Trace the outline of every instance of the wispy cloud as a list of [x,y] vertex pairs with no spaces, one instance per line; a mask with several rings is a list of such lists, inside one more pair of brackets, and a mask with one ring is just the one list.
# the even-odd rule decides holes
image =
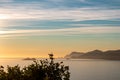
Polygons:
[[[96,20],[113,19],[120,18],[120,9],[110,9],[108,8],[112,6],[107,6],[105,7],[101,6],[93,5],[97,1],[89,0],[76,0],[72,1],[66,0],[48,0],[44,1],[32,0],[34,1],[30,0],[31,1],[25,0],[26,1],[22,0],[18,1],[19,0],[0,0],[0,2],[12,2],[10,3],[0,3],[0,15],[2,15],[0,19],[31,19],[49,20],[55,20],[60,19],[62,20],[67,19],[79,21],[86,20]],[[94,3],[90,5],[86,4],[88,3],[84,4],[80,2],[89,2]],[[115,3],[120,2],[117,0],[111,2]],[[107,2],[109,1],[104,1],[104,3]],[[77,7],[73,7],[76,5],[77,5]],[[98,2],[101,3],[101,1]],[[117,5],[118,7],[120,6],[118,5]],[[112,7],[114,7],[113,5]],[[52,6],[53,5],[55,6]],[[80,5],[82,6],[79,6]],[[48,7],[45,7],[46,6]]]
[[[96,3],[96,1],[93,1],[93,0],[74,0],[74,1],[70,1],[70,0],[46,0],[46,1],[42,1],[40,0],[39,2],[38,0],[28,1],[28,0],[25,1],[23,0],[18,1],[18,0],[6,0],[6,2],[11,2],[11,3],[5,3],[3,4],[1,3],[1,5],[0,5],[0,28],[3,28],[3,31],[1,32],[1,36],[15,36],[15,35],[18,36],[19,35],[46,35],[46,34],[85,34],[85,33],[119,33],[120,30],[118,26],[117,27],[115,27],[113,25],[111,27],[105,27],[105,25],[102,25],[97,27],[94,27],[89,24],[88,24],[84,26],[87,26],[87,27],[78,27],[78,28],[75,28],[75,26],[79,26],[79,24],[77,23],[72,24],[73,22],[85,21],[85,20],[88,20],[90,22],[90,20],[114,20],[114,21],[117,20],[117,22],[120,20],[120,9],[119,8],[114,9],[114,8],[109,8],[109,6],[111,7],[116,7],[116,6],[113,5],[111,5],[111,3],[109,3],[110,5],[109,6],[107,5],[103,7],[103,6],[100,6],[101,5],[97,6],[98,4],[102,4],[102,2],[101,1],[97,2],[97,5],[95,4],[94,3]],[[24,23],[20,25],[19,23],[18,24],[17,23],[12,24],[12,23],[9,22],[20,20],[18,21],[31,20],[29,23],[31,23],[32,20],[36,20],[37,21],[41,20],[41,21],[52,21],[53,20],[68,20],[71,21],[71,23],[69,23],[70,26],[67,26],[69,28],[63,27],[59,29],[52,28],[50,31],[47,26],[47,29],[41,30],[41,28],[37,30],[34,28],[34,25],[32,25],[33,28],[33,30],[29,30],[29,27],[25,30],[21,29],[20,28],[16,30],[16,27],[21,27],[21,26],[23,27],[27,25],[27,26],[31,26],[31,24],[30,25],[25,22]],[[44,25],[37,25],[37,27],[43,26],[44,27]],[[118,2],[118,0],[117,1],[116,0],[112,2],[114,2],[117,3]],[[5,23],[4,20],[8,21],[8,23]],[[11,29],[7,27],[15,27]],[[1,0],[0,2],[4,2],[4,0]],[[104,3],[108,2],[108,1],[104,1]],[[63,24],[68,22],[63,22]],[[90,2],[91,2],[90,5],[88,4]],[[51,22],[48,23],[46,24],[50,24]],[[119,5],[117,5],[117,7],[119,7]],[[14,2],[12,3],[12,1]],[[33,22],[32,24],[34,24]],[[111,24],[110,22],[109,24]],[[66,26],[65,24],[64,26]],[[94,26],[96,26],[95,24]],[[7,29],[7,31],[5,31]],[[95,23],[98,24],[98,23]],[[81,26],[81,24],[80,25]]]
[[20,36],[31,36],[35,35],[33,36],[37,35],[41,36],[39,35],[69,35],[84,34],[97,34],[112,33],[120,33],[120,27],[82,27],[80,28],[70,28],[60,29],[56,29],[46,30],[48,29],[42,30],[17,30],[5,31],[1,31],[0,34],[1,37],[5,37]]
[[0,0],[0,2],[13,2],[15,0]]
[[14,9],[0,9],[0,14],[4,16],[8,16],[6,18],[8,17],[8,19],[33,19],[48,20],[54,20],[61,19],[65,20],[63,19],[68,19],[80,21],[85,20],[98,20],[111,19],[120,18],[120,11],[119,9],[115,10],[114,9],[112,10],[105,10],[95,9],[89,8],[85,9],[87,8],[83,9],[85,8],[81,8],[79,9],[65,10],[51,9],[45,10],[47,9],[43,10],[45,9],[38,10],[30,9],[32,10],[18,9],[20,10]]

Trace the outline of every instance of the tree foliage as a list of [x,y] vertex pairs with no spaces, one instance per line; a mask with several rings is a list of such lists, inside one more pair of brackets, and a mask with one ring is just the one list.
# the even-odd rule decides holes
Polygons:
[[19,65],[17,65],[13,67],[7,66],[7,71],[5,71],[3,66],[0,66],[0,80],[69,80],[70,77],[69,68],[68,66],[64,66],[63,63],[63,62],[58,63],[58,62],[55,63],[54,61],[53,54],[49,54],[50,60],[46,59],[47,60],[37,60],[33,61],[34,63],[25,67],[21,69]]

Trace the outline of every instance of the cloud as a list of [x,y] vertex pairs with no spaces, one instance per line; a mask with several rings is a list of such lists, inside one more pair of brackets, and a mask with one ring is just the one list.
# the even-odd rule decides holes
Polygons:
[[[58,2],[69,2],[69,0],[49,0],[47,1]],[[85,0],[74,0],[74,2],[88,2]]]
[[[67,26],[68,28],[63,27],[60,29],[54,29],[48,30],[48,28],[44,30],[39,29],[37,30],[33,28],[33,30],[29,30],[28,31],[29,27],[25,30],[21,30],[20,28],[16,30],[11,30],[11,28],[6,28],[10,30],[7,30],[9,31],[4,30],[0,32],[0,35],[3,36],[22,36],[27,35],[25,36],[32,35],[46,35],[65,34],[77,34],[94,33],[92,34],[99,33],[119,33],[120,31],[119,27],[113,27],[115,26],[108,27],[104,27],[107,25],[102,25],[97,27],[93,27],[89,24],[87,27],[77,28],[70,28],[72,26],[79,26],[79,24],[75,24],[75,23],[72,25],[73,22],[89,20],[115,20],[119,21],[120,17],[120,9],[113,9],[108,7],[110,6],[105,7],[93,5],[92,6],[85,4],[77,3],[77,1],[87,3],[85,2],[90,2],[93,0],[77,0],[73,1],[65,0],[51,0],[41,1],[36,0],[30,1],[26,0],[24,3],[24,0],[18,1],[18,2],[14,0],[15,1],[12,3],[5,3],[0,5],[0,28],[5,28],[4,26],[11,27],[12,27],[16,26],[12,29],[16,29],[16,27],[24,26],[29,26],[30,21],[29,23],[28,21],[28,25],[25,21],[24,23],[20,25],[19,23],[11,23],[10,22],[15,21],[19,20],[20,21],[29,20],[33,21],[32,20],[40,21],[38,20],[45,21],[51,21],[60,20],[62,21],[67,20],[71,21],[70,26],[70,27]],[[13,0],[0,0],[0,2],[12,2]],[[84,6],[79,6],[79,5],[83,5]],[[4,22],[4,20],[8,22]],[[37,25],[38,27],[41,25]],[[51,3],[48,2],[51,1]],[[51,5],[55,4],[54,5],[54,6]],[[11,21],[9,22],[9,19]],[[94,3],[93,1],[92,3]],[[33,22],[32,24],[34,24]],[[65,26],[67,25],[63,25]],[[60,4],[61,3],[63,4]]]
[[15,0],[0,0],[0,2],[13,2]]
[[[94,5],[88,6],[88,4],[78,3],[81,2],[93,2],[94,4],[94,1],[90,0],[91,1],[87,0],[77,0],[73,1],[65,0],[49,0],[43,1],[39,0],[41,1],[35,0],[31,1],[25,0],[26,1],[22,0],[20,1],[14,0],[14,1],[13,3],[9,3],[3,4],[0,5],[0,15],[3,15],[3,18],[0,18],[1,19],[32,19],[49,20],[57,20],[62,19],[60,20],[68,19],[77,21],[88,20],[97,20],[95,19],[99,20],[110,19],[120,18],[120,9],[109,9],[109,6],[105,7]],[[9,1],[7,2],[12,2],[13,0],[4,0],[0,0],[2,2],[7,1],[5,2]],[[77,5],[78,7],[74,7],[73,5]],[[83,6],[79,6],[80,5],[85,5]],[[115,2],[114,0],[113,2]],[[60,3],[61,2],[63,3]],[[52,6],[53,5],[55,6]]]
[[76,0],[84,3],[88,3],[88,1],[86,0]]
[[50,29],[52,30],[47,29],[37,30],[13,30],[9,31],[11,30],[7,31],[1,31],[0,34],[1,37],[6,37],[21,36],[33,36],[40,35],[38,36],[43,35],[69,35],[84,34],[98,34],[113,33],[120,33],[120,27],[83,27],[79,28],[72,28],[58,29]]
[[25,9],[18,9],[20,10],[14,9],[1,9],[0,7],[0,14],[8,17],[8,19],[32,19],[47,20],[54,20],[67,19],[79,21],[88,20],[102,20],[111,19],[120,18],[120,11],[119,9],[115,10],[117,9],[109,10],[105,9],[103,10],[99,9],[87,8],[71,9],[69,10],[53,9],[42,9],[38,10],[32,9],[29,10]]

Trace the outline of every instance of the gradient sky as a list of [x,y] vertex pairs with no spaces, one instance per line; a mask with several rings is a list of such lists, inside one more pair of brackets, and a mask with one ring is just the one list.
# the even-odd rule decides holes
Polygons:
[[0,57],[46,57],[48,53],[52,52],[54,53],[56,57],[62,57],[67,54],[68,54],[73,51],[80,51],[84,52],[94,50],[94,49],[107,50],[111,49],[112,50],[116,49],[120,49],[120,0],[0,0]]

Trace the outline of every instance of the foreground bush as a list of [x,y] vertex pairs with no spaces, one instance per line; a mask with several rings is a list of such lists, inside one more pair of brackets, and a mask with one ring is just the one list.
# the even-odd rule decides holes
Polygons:
[[19,65],[12,67],[8,66],[7,69],[7,71],[4,71],[4,67],[2,66],[0,66],[0,80],[69,80],[70,77],[69,68],[68,66],[64,66],[62,63],[64,62],[56,63],[55,63],[53,58],[53,54],[49,54],[50,58],[50,60],[38,60],[40,61],[36,60],[35,60],[33,64],[27,66],[21,69]]

